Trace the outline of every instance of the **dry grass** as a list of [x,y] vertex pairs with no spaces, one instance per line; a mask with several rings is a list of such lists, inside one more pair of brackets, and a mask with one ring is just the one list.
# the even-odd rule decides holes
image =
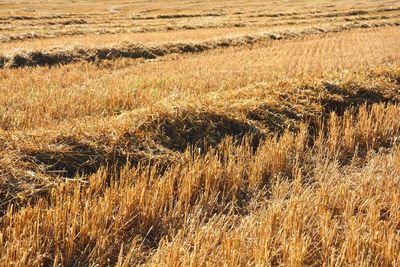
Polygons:
[[[399,3],[388,1],[372,2],[334,1],[287,1],[280,3],[269,1],[208,1],[202,5],[163,0],[158,2],[57,1],[0,2],[0,52],[5,55],[2,64],[13,67],[0,70],[0,266],[305,266],[396,266],[400,264],[399,210],[400,142],[400,37],[398,27]],[[115,43],[125,37],[129,43]],[[140,28],[143,33],[130,33]],[[185,24],[196,29],[184,29]],[[30,38],[26,33],[36,31]]]

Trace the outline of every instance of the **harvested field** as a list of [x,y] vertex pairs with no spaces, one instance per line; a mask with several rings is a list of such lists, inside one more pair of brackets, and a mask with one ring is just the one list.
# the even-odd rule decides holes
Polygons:
[[154,59],[171,54],[190,53],[197,53],[219,48],[250,45],[271,40],[279,40],[293,38],[322,33],[326,33],[346,31],[351,29],[380,27],[389,26],[400,26],[400,20],[393,22],[367,23],[349,23],[332,27],[306,29],[295,31],[285,31],[269,33],[261,33],[253,35],[244,35],[235,37],[216,39],[216,40],[193,43],[168,43],[161,45],[144,46],[133,43],[128,43],[116,46],[87,48],[81,47],[74,47],[71,49],[60,48],[47,51],[35,51],[19,52],[6,56],[0,57],[0,67],[10,68],[40,66],[50,66],[82,61],[94,61],[111,60],[121,58],[133,58]]
[[38,1],[0,2],[0,266],[377,266],[398,266],[400,262],[400,186],[400,4],[395,1],[309,1],[305,0],[273,1],[188,1],[185,5],[175,1]]

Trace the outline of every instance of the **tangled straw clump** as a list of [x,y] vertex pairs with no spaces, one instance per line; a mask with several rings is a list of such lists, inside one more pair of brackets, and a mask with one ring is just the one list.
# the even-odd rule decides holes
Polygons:
[[[180,160],[158,175],[158,166],[148,166],[144,169],[127,166],[109,178],[109,172],[103,169],[87,177],[88,184],[75,180],[53,189],[48,197],[39,199],[35,206],[24,208],[16,213],[11,208],[3,218],[1,226],[4,231],[1,240],[2,262],[13,262],[18,259],[27,264],[77,264],[84,265],[95,262],[101,265],[122,262],[133,264],[139,263],[168,264],[189,260],[195,252],[199,260],[210,262],[231,261],[237,263],[250,264],[254,261],[284,263],[327,262],[334,255],[332,259],[348,263],[361,261],[363,257],[378,257],[379,261],[392,262],[396,260],[396,253],[386,253],[384,248],[377,247],[373,250],[354,250],[346,244],[357,240],[343,234],[339,228],[330,233],[320,232],[318,227],[329,227],[341,223],[355,228],[352,217],[364,225],[383,222],[392,242],[397,242],[390,229],[396,221],[395,202],[385,198],[375,200],[368,205],[358,200],[353,200],[348,208],[343,199],[349,200],[356,196],[345,189],[355,186],[349,183],[341,184],[334,180],[327,180],[332,171],[337,178],[346,168],[367,165],[360,173],[367,172],[369,164],[380,166],[379,156],[373,155],[383,145],[376,140],[384,140],[387,146],[396,145],[400,130],[397,118],[400,114],[399,106],[379,104],[369,109],[364,105],[355,115],[346,112],[341,119],[333,113],[327,123],[328,129],[317,134],[312,145],[306,140],[310,137],[305,124],[297,134],[286,132],[280,138],[268,137],[254,151],[250,136],[238,143],[230,137],[203,155],[190,150],[183,153]],[[201,252],[192,251],[189,247],[201,241],[187,237],[194,236],[193,231],[216,242],[207,243]],[[238,247],[244,244],[237,239],[221,237],[221,231],[236,237],[245,235],[253,252]],[[271,226],[266,227],[256,224],[239,234],[234,228],[245,229],[246,221],[254,219]],[[306,199],[319,200],[319,208],[310,213],[308,208],[304,207]],[[219,250],[228,250],[233,247],[248,257],[232,257]],[[342,166],[330,162],[342,162],[344,156],[353,159],[353,163],[348,163]],[[361,185],[354,190],[363,195],[375,195],[375,191],[364,192]],[[217,222],[224,224],[211,236],[210,228]],[[204,258],[209,246],[216,246],[211,258]],[[266,246],[265,242],[287,244],[289,248],[278,246]],[[397,164],[398,152],[394,153],[395,160],[388,158],[386,164]],[[177,258],[171,258],[177,246],[183,249]],[[326,187],[342,189],[332,196]],[[271,207],[263,203],[269,199],[275,204]],[[359,177],[356,170],[346,176]],[[23,227],[22,222],[32,221],[29,227]],[[344,241],[330,235],[345,236]],[[394,173],[385,175],[385,179],[393,178]],[[296,257],[291,255],[291,249],[296,249]],[[361,230],[352,234],[356,236],[365,232]],[[63,223],[66,227],[60,230],[57,226]],[[149,254],[154,248],[158,248],[154,255]],[[276,223],[283,228],[270,227]],[[389,188],[387,184],[380,182],[384,188]],[[288,213],[276,213],[279,209]],[[251,212],[249,216],[237,216]],[[314,187],[323,187],[315,192]],[[362,243],[366,247],[373,243]],[[363,149],[367,154],[357,152]],[[376,160],[368,163],[371,157]],[[316,249],[322,253],[312,252]],[[293,228],[296,234],[292,237]],[[222,246],[217,245],[219,239]],[[20,249],[27,247],[32,250]],[[376,218],[372,211],[378,214]]]
[[[194,103],[187,105],[180,103],[171,108],[160,107],[138,112],[128,112],[108,121],[99,123],[107,126],[97,127],[95,122],[90,125],[76,125],[77,130],[64,134],[60,129],[30,134],[23,133],[12,136],[5,134],[0,138],[4,150],[1,155],[3,179],[0,185],[3,199],[2,209],[12,203],[19,205],[44,194],[52,187],[66,178],[72,179],[96,172],[103,166],[118,169],[128,163],[133,166],[144,165],[157,165],[160,170],[165,170],[174,162],[179,162],[183,153],[189,148],[194,148],[204,154],[212,147],[216,147],[229,136],[239,141],[250,135],[253,149],[257,148],[262,140],[272,135],[282,135],[288,130],[296,134],[300,129],[300,123],[308,123],[309,141],[314,140],[322,130],[332,111],[341,116],[353,108],[376,103],[397,104],[399,88],[397,81],[399,74],[398,69],[394,67],[385,71],[360,72],[357,81],[353,76],[336,82],[324,80],[311,82],[307,84],[289,84],[277,91],[266,90],[266,85],[260,84],[238,90],[229,96],[213,93],[198,106]],[[230,103],[229,107],[221,104],[220,97],[224,97]],[[375,134],[375,142],[383,142],[386,137],[380,137]],[[365,151],[358,147],[359,152]]]

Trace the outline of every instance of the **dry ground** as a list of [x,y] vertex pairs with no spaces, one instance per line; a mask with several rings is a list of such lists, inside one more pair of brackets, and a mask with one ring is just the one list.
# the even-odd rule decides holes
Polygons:
[[400,262],[400,5],[397,1],[188,1],[183,4],[177,1],[12,1],[0,1],[0,266],[11,266],[229,266],[398,266]]

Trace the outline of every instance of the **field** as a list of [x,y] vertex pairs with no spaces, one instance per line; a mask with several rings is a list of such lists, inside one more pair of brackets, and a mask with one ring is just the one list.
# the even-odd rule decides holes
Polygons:
[[158,1],[50,0],[0,1],[0,266],[381,266],[400,266],[400,3],[396,1],[293,0],[281,1],[183,1],[163,0]]

